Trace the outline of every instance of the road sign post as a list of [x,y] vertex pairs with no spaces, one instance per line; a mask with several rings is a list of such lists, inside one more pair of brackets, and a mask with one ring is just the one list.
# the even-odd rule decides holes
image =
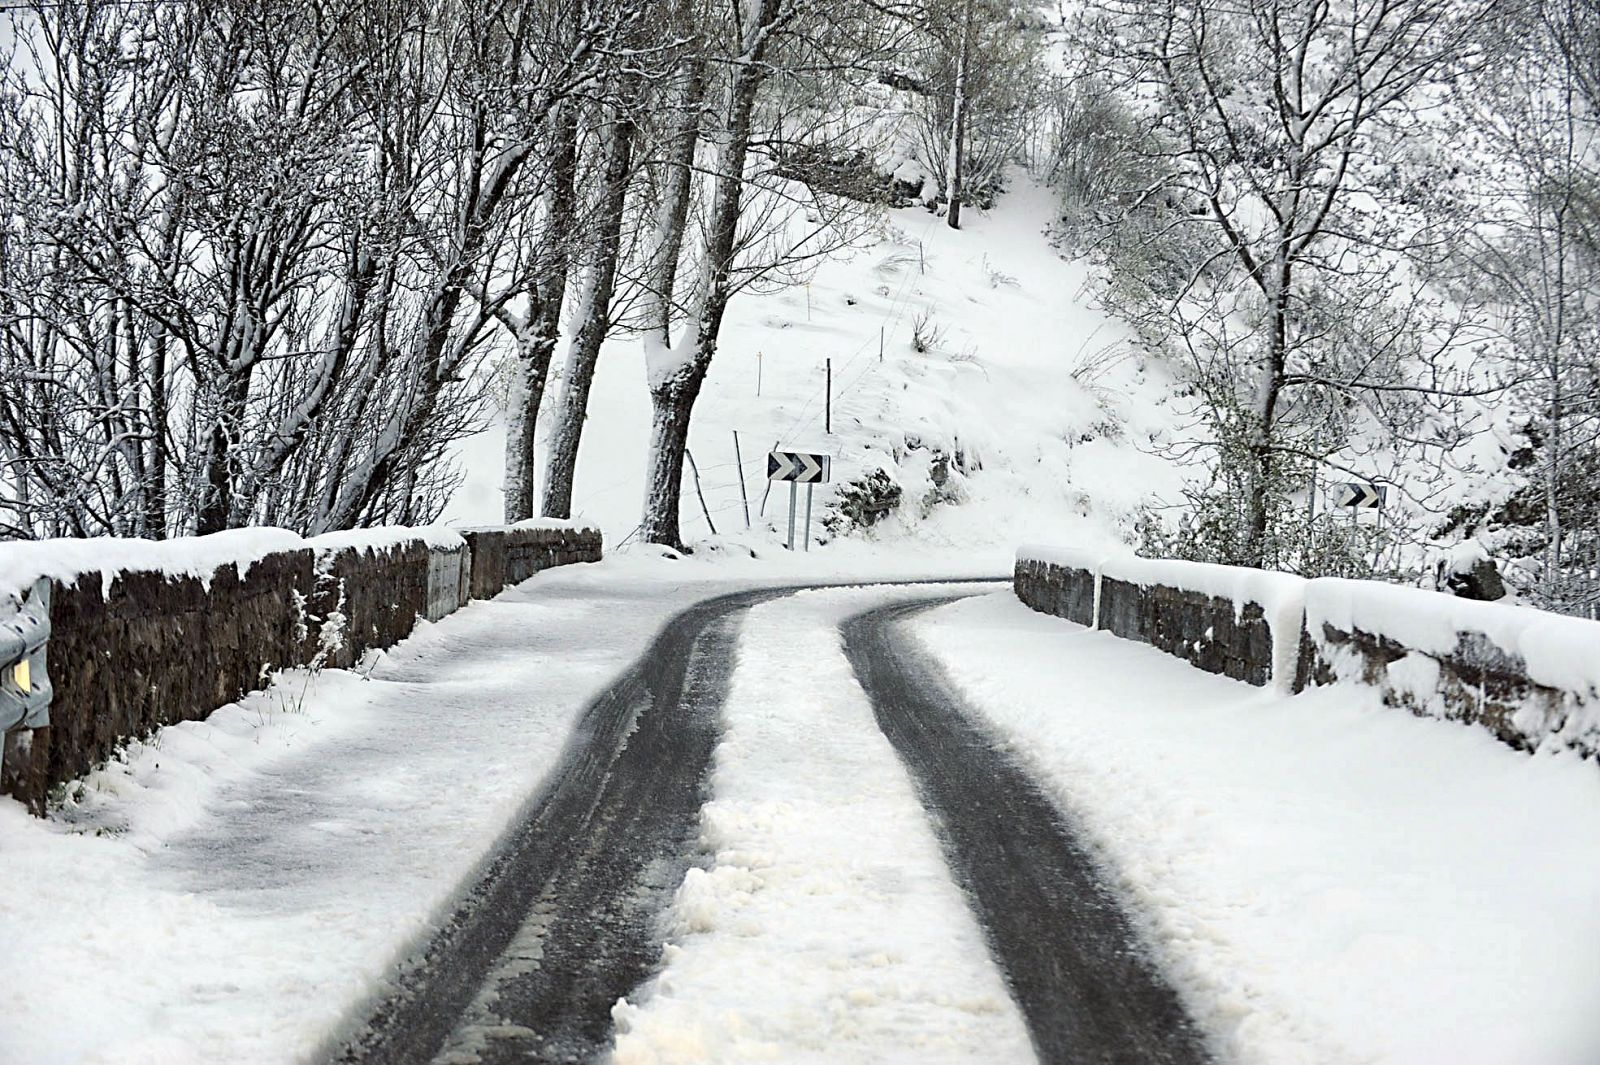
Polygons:
[[809,553],[810,533],[812,514],[813,495],[814,489],[814,483],[807,483],[806,508],[805,528],[806,532],[805,546],[804,550]]
[[[1363,509],[1377,509],[1380,532],[1387,491],[1385,486],[1362,482],[1347,482],[1333,485],[1330,500],[1333,506],[1348,507],[1352,529],[1357,524],[1359,511]],[[1381,536],[1375,535],[1373,545],[1374,554],[1373,565],[1374,571],[1378,568],[1381,558]]]
[[803,483],[807,485],[805,532],[805,550],[809,550],[810,532],[814,484],[828,482],[831,471],[831,459],[830,455],[772,450],[768,456],[768,481],[788,481],[790,485],[790,499],[787,548],[794,550],[798,499],[798,486]]
[[786,546],[788,550],[792,552],[794,548],[796,517],[796,500],[798,488],[798,481],[790,481],[790,501],[788,519],[788,533]]

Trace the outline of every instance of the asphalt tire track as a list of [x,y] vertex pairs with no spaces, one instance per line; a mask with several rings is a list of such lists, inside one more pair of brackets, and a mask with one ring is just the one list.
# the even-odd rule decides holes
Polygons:
[[471,1049],[474,1061],[587,1061],[610,1046],[612,1004],[648,976],[660,958],[654,919],[685,873],[703,798],[702,785],[718,733],[718,715],[731,670],[737,617],[754,604],[792,592],[792,588],[733,594],[705,601],[673,617],[635,666],[585,710],[550,786],[417,961],[396,977],[394,992],[379,1005],[360,1034],[341,1049],[335,1060],[373,1063],[429,1061],[444,1051],[464,1020],[483,1026],[481,990],[494,978],[488,1009],[504,1022],[494,1035]]
[[953,874],[966,891],[1026,1019],[1038,1058],[1049,1065],[1197,1065],[1210,1060],[1192,1020],[1142,950],[1126,915],[1052,800],[959,709],[961,704],[932,659],[893,631],[898,621],[949,602],[954,598],[882,607],[851,618],[841,627],[847,656],[873,704],[878,723],[909,770],[944,847]]

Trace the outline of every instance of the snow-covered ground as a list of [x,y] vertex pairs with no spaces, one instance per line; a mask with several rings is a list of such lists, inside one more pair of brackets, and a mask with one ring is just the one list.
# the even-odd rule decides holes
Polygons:
[[[581,706],[625,669],[672,612],[731,587],[833,574],[981,575],[970,559],[890,561],[858,550],[853,563],[797,555],[764,562],[728,557],[672,561],[644,556],[556,570],[420,629],[365,672],[282,673],[269,688],[198,721],[165,728],[83,782],[74,799],[47,821],[33,819],[14,801],[0,798],[0,987],[0,1062],[102,1062],[288,1061],[314,1055],[359,1012],[395,960],[430,931],[555,763]],[[74,1003],[71,1023],[63,1023],[64,1002]]]
[[1199,671],[1150,647],[1029,611],[1006,592],[936,610],[909,624],[1005,742],[1088,834],[1191,1010],[1229,1061],[1247,1065],[1591,1065],[1600,1060],[1600,773],[1572,754],[1529,756],[1502,746],[1480,729],[1407,715],[1359,688],[1338,685],[1289,698]]
[[[1053,194],[1019,171],[991,212],[965,211],[960,232],[921,208],[890,211],[880,235],[820,267],[809,283],[772,294],[742,293],[730,306],[717,356],[695,410],[689,443],[716,531],[746,536],[733,434],[737,430],[751,515],[758,540],[779,542],[788,501],[781,485],[766,500],[765,454],[774,444],[835,454],[834,483],[816,494],[818,521],[838,484],[884,468],[906,494],[898,514],[872,530],[873,540],[950,548],[1014,547],[1019,539],[1105,542],[1148,494],[1176,487],[1175,470],[1139,446],[1170,432],[1171,413],[1162,404],[1171,384],[1162,367],[1107,356],[1124,333],[1088,304],[1085,267],[1061,259],[1044,232],[1055,213]],[[639,521],[650,410],[641,349],[635,341],[618,337],[602,353],[580,456],[573,510],[603,528],[609,546],[621,543]],[[457,525],[500,520],[503,429],[467,440],[457,456],[468,477],[443,520]],[[682,505],[684,537],[692,542],[710,536],[688,471]],[[937,490],[931,477],[935,451],[959,460],[944,490]],[[834,370],[833,434],[825,433],[825,362]],[[912,348],[916,333],[932,338],[923,354]]]
[[950,874],[909,776],[877,723],[840,645],[839,622],[903,592],[857,589],[803,593],[753,609],[744,624],[701,828],[708,865],[690,870],[672,907],[665,969],[632,1002],[617,1005],[617,1065],[686,1065],[705,1062],[1030,1062],[1033,1057],[1025,1024],[985,946],[982,932]]

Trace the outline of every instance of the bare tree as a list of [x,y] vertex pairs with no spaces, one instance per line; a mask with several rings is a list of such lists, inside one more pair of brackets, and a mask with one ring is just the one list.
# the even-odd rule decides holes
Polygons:
[[[664,147],[670,170],[662,180],[654,231],[647,242],[638,306],[653,413],[641,534],[646,541],[680,547],[679,504],[684,457],[693,407],[717,348],[723,319],[731,299],[742,290],[791,278],[860,234],[855,222],[870,207],[801,180],[785,156],[795,143],[783,130],[793,111],[814,104],[811,87],[834,78],[867,75],[892,49],[899,23],[871,5],[821,4],[789,0],[758,0],[728,17],[697,11],[697,47],[686,51],[678,67],[676,113],[684,117]],[[839,149],[834,137],[850,138],[833,123],[815,122],[804,155],[827,157]],[[679,270],[685,260],[694,268],[685,284]]]
[[1596,591],[1588,573],[1600,556],[1600,506],[1590,482],[1600,465],[1600,379],[1594,355],[1600,343],[1600,111],[1596,111],[1593,44],[1600,44],[1600,10],[1586,0],[1537,0],[1507,7],[1490,27],[1497,58],[1459,85],[1456,100],[1469,119],[1461,131],[1474,151],[1462,186],[1476,222],[1459,258],[1459,284],[1490,303],[1521,383],[1514,399],[1529,412],[1527,434],[1539,457],[1531,470],[1542,512],[1542,554],[1536,595],[1547,607],[1579,611],[1593,605]]
[[[1124,142],[1145,160],[1124,172],[1148,177],[1145,187],[1121,190],[1101,252],[1114,273],[1107,300],[1139,325],[1147,344],[1178,354],[1193,365],[1200,416],[1222,485],[1214,525],[1225,560],[1260,566],[1276,562],[1273,529],[1292,515],[1293,496],[1348,438],[1346,427],[1359,410],[1375,416],[1404,399],[1472,388],[1469,382],[1439,379],[1461,325],[1408,265],[1443,241],[1407,134],[1438,85],[1471,59],[1473,32],[1484,6],[1436,0],[1251,0],[1229,5],[1107,1],[1094,4],[1079,39],[1132,109],[1148,115],[1149,135]],[[1407,419],[1427,423],[1403,410],[1387,422],[1397,432]]]

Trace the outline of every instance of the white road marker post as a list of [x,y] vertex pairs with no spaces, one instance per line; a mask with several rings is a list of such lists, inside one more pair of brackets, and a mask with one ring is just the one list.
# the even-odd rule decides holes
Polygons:
[[811,537],[812,508],[814,488],[814,482],[807,482],[807,489],[805,531],[805,551],[809,552]]
[[798,481],[790,480],[790,499],[788,521],[788,531],[787,548],[791,553],[794,549],[796,518],[796,510],[798,486]]

